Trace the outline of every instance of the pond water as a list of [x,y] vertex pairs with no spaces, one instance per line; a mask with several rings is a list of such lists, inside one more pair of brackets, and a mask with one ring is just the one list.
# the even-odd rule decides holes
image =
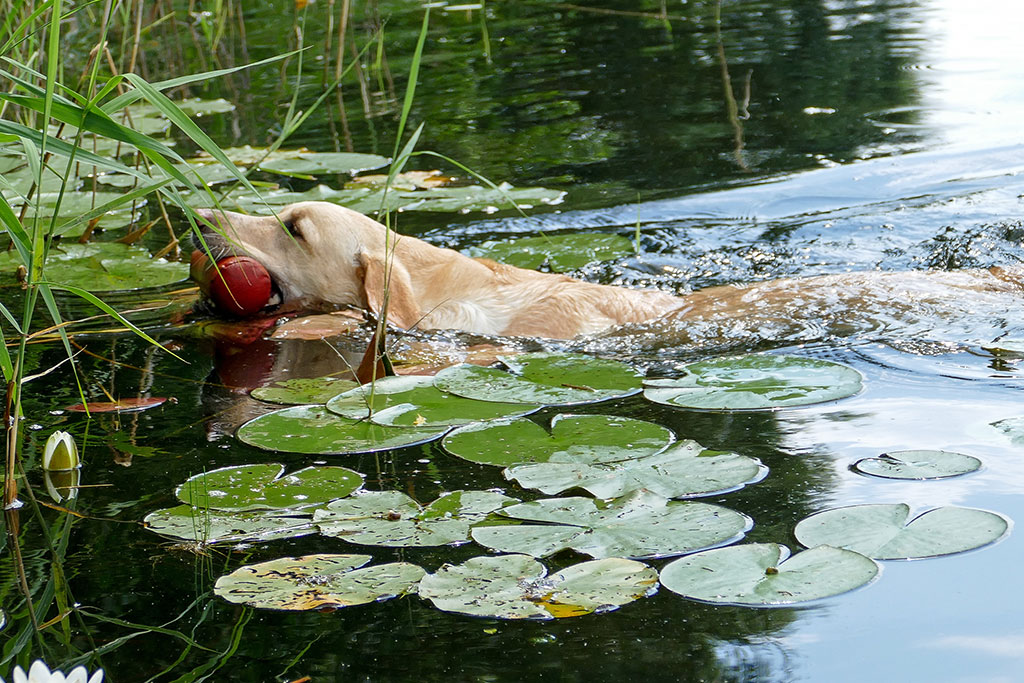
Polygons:
[[[712,2],[666,3],[608,1],[583,6],[540,2],[488,3],[484,34],[478,10],[435,8],[411,121],[426,124],[420,144],[498,180],[567,190],[564,202],[528,214],[399,215],[398,230],[463,250],[489,239],[549,232],[641,233],[639,254],[577,271],[586,279],[681,292],[713,285],[865,270],[957,269],[1016,264],[1023,258],[1024,70],[1018,31],[1024,12],[1017,3],[986,0],[728,2],[716,33]],[[28,384],[29,464],[52,428],[68,429],[87,444],[79,520],[43,509],[43,521],[54,530],[66,526],[66,570],[76,603],[89,608],[69,626],[67,647],[52,638],[42,654],[53,664],[114,644],[100,659],[111,681],[474,680],[835,681],[891,680],[1014,681],[1024,652],[1024,596],[1017,588],[1024,544],[1017,532],[982,550],[940,559],[885,563],[881,579],[852,593],[799,608],[762,610],[691,603],[665,590],[613,612],[548,622],[502,622],[446,614],[413,597],[325,613],[254,612],[210,595],[214,579],[246,563],[316,552],[361,552],[335,538],[311,537],[194,552],[167,543],[138,525],[148,512],[175,504],[173,488],[193,474],[223,466],[273,460],[293,469],[327,461],[363,472],[367,489],[404,491],[424,504],[446,490],[497,487],[516,497],[533,495],[504,480],[497,469],[467,464],[429,444],[371,455],[315,458],[258,451],[233,439],[232,429],[260,408],[241,391],[286,371],[308,377],[341,367],[321,343],[213,341],[173,329],[162,334],[187,364],[124,336],[82,338],[81,376],[89,396],[162,396],[176,399],[148,412],[87,418],[60,409],[79,400],[73,379],[63,368]],[[708,500],[746,513],[756,522],[747,539],[795,545],[794,523],[828,506],[903,501],[920,510],[946,505],[978,507],[1024,521],[1022,446],[990,423],[1022,415],[1020,355],[985,350],[1024,337],[1021,301],[951,302],[910,325],[887,319],[854,335],[806,324],[784,332],[756,328],[679,343],[653,329],[545,346],[613,356],[663,375],[708,355],[772,349],[846,363],[865,375],[865,391],[837,403],[765,413],[706,413],[657,406],[636,397],[574,409],[648,419],[712,448],[758,457],[770,470],[766,480]],[[269,2],[245,9],[246,49],[233,27],[215,53],[164,26],[142,62],[151,81],[228,62],[277,55],[293,45],[292,3]],[[202,122],[221,145],[268,144],[292,93],[276,66],[204,84],[189,94],[230,99],[238,109]],[[366,118],[357,87],[346,89],[347,131],[335,107],[317,111],[289,144],[390,154],[396,123],[390,113]],[[938,449],[975,455],[985,463],[980,472],[949,480],[905,483],[861,476],[849,468],[861,458],[904,449]],[[403,2],[358,7],[356,17],[384,15],[389,67],[400,93],[422,13]],[[438,549],[366,550],[379,562],[406,560],[431,569],[480,554],[472,544]],[[29,584],[40,591],[50,571],[35,520],[23,518]],[[9,552],[2,561],[8,655],[22,627]],[[308,44],[322,46],[324,7],[309,6],[304,35]],[[32,363],[43,370],[63,358],[58,346],[35,346]],[[308,70],[299,97],[307,107],[320,91],[319,67]],[[739,115],[730,121],[723,86],[723,53]],[[378,114],[387,96],[370,93],[365,106]],[[435,158],[418,157],[415,164],[458,172]],[[554,569],[580,560],[565,552],[547,562]],[[416,340],[434,345],[451,337],[439,333]],[[139,625],[166,627],[166,632],[136,634]],[[364,338],[339,343],[357,353]]]

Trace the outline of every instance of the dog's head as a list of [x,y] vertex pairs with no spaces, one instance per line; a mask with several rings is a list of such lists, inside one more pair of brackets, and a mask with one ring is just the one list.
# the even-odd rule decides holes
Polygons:
[[408,275],[399,263],[387,257],[395,245],[396,236],[379,223],[354,211],[325,202],[304,202],[290,205],[269,216],[251,216],[219,210],[200,209],[195,212],[202,220],[200,236],[194,237],[197,248],[208,249],[215,259],[234,254],[248,255],[261,263],[269,273],[284,305],[307,308],[352,306],[379,313],[384,299],[384,282],[387,277],[389,296],[388,318],[392,322],[406,328],[413,326],[421,315],[411,291]]

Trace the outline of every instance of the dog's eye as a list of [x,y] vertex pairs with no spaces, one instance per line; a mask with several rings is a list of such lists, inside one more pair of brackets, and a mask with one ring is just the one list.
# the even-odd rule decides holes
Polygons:
[[283,226],[287,232],[291,235],[296,238],[302,238],[302,234],[297,225],[296,221],[292,219],[283,221]]

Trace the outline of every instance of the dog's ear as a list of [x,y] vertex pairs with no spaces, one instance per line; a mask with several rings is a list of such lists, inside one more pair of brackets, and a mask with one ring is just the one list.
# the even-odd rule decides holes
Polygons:
[[384,304],[385,290],[387,294],[387,318],[389,322],[405,329],[413,328],[423,316],[417,303],[408,272],[396,261],[391,259],[386,270],[384,259],[364,253],[358,255],[364,293],[369,309],[374,313],[379,315]]

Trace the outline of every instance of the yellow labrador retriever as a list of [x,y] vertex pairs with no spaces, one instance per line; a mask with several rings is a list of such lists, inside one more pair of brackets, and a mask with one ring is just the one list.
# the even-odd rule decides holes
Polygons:
[[[400,236],[362,214],[325,202],[304,202],[285,207],[276,216],[250,216],[229,212],[199,210],[206,242],[218,254],[242,252],[256,259],[267,268],[285,304],[305,308],[350,306],[379,313],[388,289],[388,322],[406,329],[455,329],[478,334],[566,339],[605,331],[616,326],[668,320],[681,326],[713,323],[728,333],[730,324],[741,321],[745,327],[785,325],[798,320],[823,319],[839,310],[866,318],[872,326],[903,312],[912,318],[922,313],[958,308],[967,315],[991,304],[998,308],[1021,300],[1020,269],[995,268],[947,272],[859,273],[779,280],[750,285],[713,287],[682,296],[651,290],[635,290],[591,283],[561,275],[537,272],[472,257],[407,236]],[[826,324],[841,327],[845,321],[832,319]]]

